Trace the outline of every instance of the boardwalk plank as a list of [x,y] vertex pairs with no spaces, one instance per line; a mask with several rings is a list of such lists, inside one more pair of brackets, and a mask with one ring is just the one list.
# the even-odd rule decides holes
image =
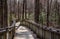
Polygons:
[[20,28],[16,30],[16,33],[14,39],[34,39],[34,38],[31,31],[25,27],[21,26],[22,27],[18,27]]

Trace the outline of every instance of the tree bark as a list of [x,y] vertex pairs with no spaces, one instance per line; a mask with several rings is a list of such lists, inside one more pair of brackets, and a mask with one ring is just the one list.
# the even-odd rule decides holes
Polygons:
[[38,23],[39,23],[39,17],[40,9],[39,6],[40,8],[39,4],[39,0],[35,0],[35,22]]
[[[1,20],[0,24],[1,24],[0,28],[4,28],[8,26],[8,19],[7,21],[8,17],[7,8],[7,0],[1,0],[1,2],[0,0],[1,4],[0,8],[1,6],[0,13],[1,11],[0,16],[0,22]],[[6,34],[5,32],[3,36],[4,38],[2,39],[6,39]]]
[[47,0],[47,26],[49,26],[49,13],[50,15],[49,8],[49,0]]
[[27,11],[26,13],[27,7],[27,0],[23,0],[23,11],[22,15],[23,13],[22,18],[25,19],[26,19],[26,15]]

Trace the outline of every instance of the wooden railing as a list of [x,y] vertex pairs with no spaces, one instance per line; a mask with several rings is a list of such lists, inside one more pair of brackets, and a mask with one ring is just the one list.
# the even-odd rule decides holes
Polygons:
[[[0,28],[0,39],[13,39],[15,32],[15,23],[11,24],[13,25],[3,28]],[[8,35],[7,36],[7,34],[8,34]]]
[[37,36],[41,39],[60,39],[60,29],[58,29],[50,27],[45,26],[41,26],[41,24],[38,24],[30,20],[23,20],[21,24],[22,25],[23,25],[29,28],[34,32],[35,32]]

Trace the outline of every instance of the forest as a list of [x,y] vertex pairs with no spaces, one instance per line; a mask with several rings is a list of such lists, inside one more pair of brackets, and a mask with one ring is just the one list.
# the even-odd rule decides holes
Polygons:
[[[43,25],[43,26],[45,25],[50,27],[60,28],[60,0],[39,0],[39,3],[37,3],[37,5],[35,5],[35,0],[27,0],[25,1],[26,6],[25,6],[25,10],[24,10],[27,15],[26,16],[27,19],[35,21],[34,19],[37,19],[39,21],[38,23]],[[14,10],[16,11],[16,13],[18,15],[19,12],[21,14],[23,12],[23,7],[22,6],[23,6],[23,0],[19,0],[18,3],[16,2],[16,6],[15,6],[16,8],[15,9],[12,8],[14,7],[14,3],[13,3],[13,0],[11,0],[12,1],[12,4],[11,4],[11,10],[12,10],[12,12],[14,12]],[[37,16],[35,15],[35,12],[38,12],[36,13],[38,15],[38,18],[36,18],[34,16]],[[35,8],[35,7],[38,7],[38,8]],[[17,7],[19,7],[17,8]],[[24,16],[25,17],[25,15]],[[39,9],[38,8],[39,8]],[[17,9],[17,10],[16,10]],[[37,10],[36,10],[37,9]],[[18,17],[18,16],[17,16]],[[21,18],[21,17],[20,18]],[[39,18],[39,19],[38,19]]]

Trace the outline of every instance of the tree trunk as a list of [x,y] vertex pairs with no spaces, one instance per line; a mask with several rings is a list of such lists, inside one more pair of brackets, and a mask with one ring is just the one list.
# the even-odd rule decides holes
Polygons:
[[39,4],[39,0],[35,0],[35,22],[38,23],[39,23],[39,17],[40,9],[39,6],[40,8]]
[[[8,26],[8,21],[7,23],[8,19],[7,21],[8,16],[7,13],[8,15],[7,10],[7,0],[0,0],[0,28],[4,28]],[[6,35],[8,34],[4,33],[3,38],[4,39],[6,39]]]
[[26,13],[27,7],[27,1],[25,0],[23,0],[23,11],[22,15],[23,13],[22,18],[25,19],[26,19],[26,15],[27,11]]
[[50,15],[49,8],[49,0],[47,0],[47,26],[49,26],[49,13]]

